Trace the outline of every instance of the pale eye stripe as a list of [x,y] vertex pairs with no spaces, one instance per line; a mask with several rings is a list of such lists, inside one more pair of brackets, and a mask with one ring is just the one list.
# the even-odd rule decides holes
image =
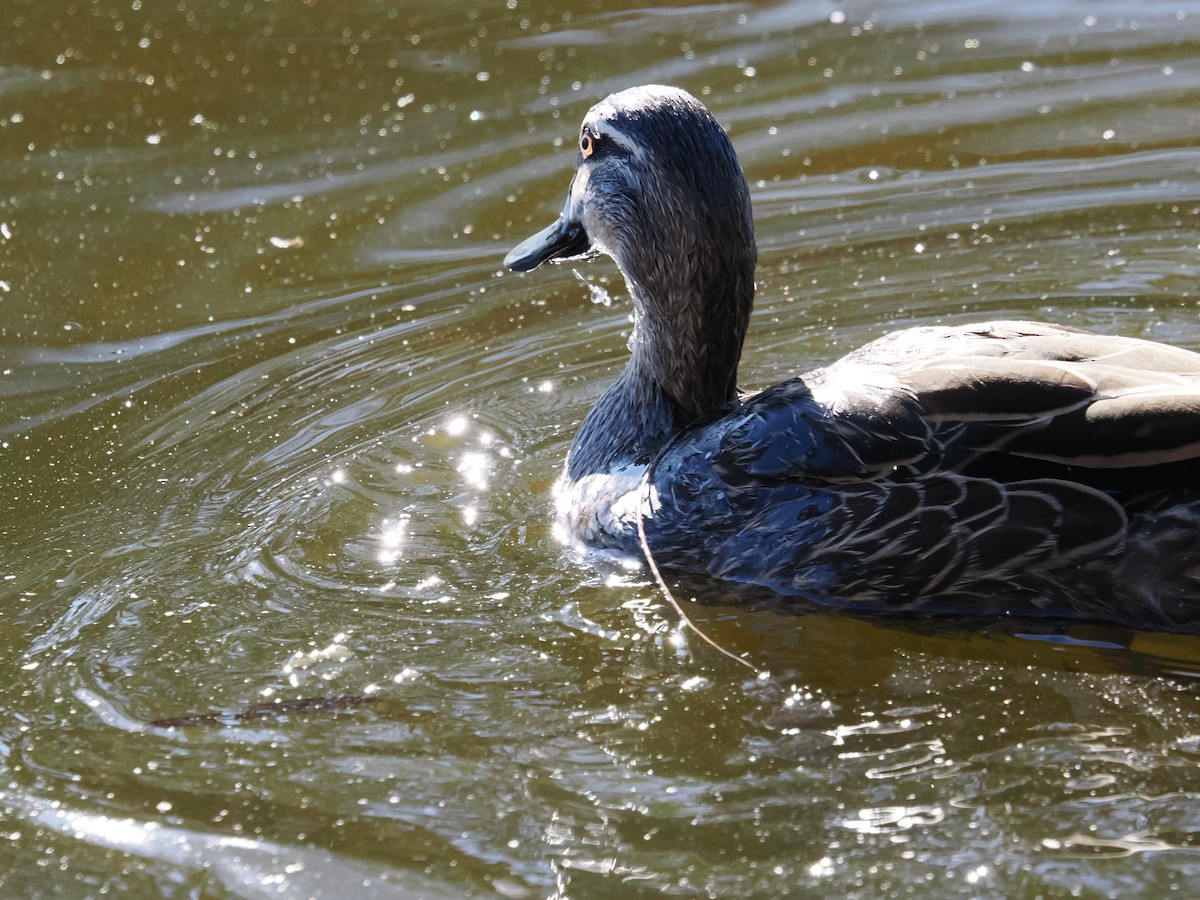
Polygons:
[[632,156],[640,161],[645,159],[644,150],[641,144],[631,138],[617,127],[613,126],[609,121],[586,121],[583,126],[589,128],[598,146],[606,142],[615,143]]

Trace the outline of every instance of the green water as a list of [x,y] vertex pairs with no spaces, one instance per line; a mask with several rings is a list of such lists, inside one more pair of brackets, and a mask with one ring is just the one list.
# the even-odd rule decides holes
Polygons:
[[[603,260],[516,276],[500,271],[503,254],[561,208],[581,114],[609,91],[656,80],[699,94],[730,131],[754,190],[760,248],[759,297],[740,382],[762,387],[906,324],[1023,316],[1200,347],[1200,6],[1149,2],[636,5],[598,2],[290,3],[0,0],[0,568],[0,889],[5,896],[362,897],[836,896],[841,897],[1187,896],[1200,881],[1200,642],[1083,626],[1042,641],[1018,623],[873,622],[717,605],[692,610],[715,639],[770,673],[758,679],[677,632],[676,617],[637,573],[615,578],[570,558],[550,535],[548,493],[579,420],[623,362],[629,315],[613,265]],[[263,701],[343,695],[372,697],[358,708],[235,719]],[[229,713],[214,724],[170,730],[148,726],[156,718]],[[612,306],[593,305],[572,269],[612,294]]]

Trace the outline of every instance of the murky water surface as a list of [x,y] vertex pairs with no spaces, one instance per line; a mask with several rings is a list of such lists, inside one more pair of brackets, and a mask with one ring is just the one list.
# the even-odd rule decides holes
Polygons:
[[[648,81],[676,83],[703,97],[731,133],[754,189],[761,252],[758,301],[741,382],[762,387],[902,325],[1021,315],[1200,346],[1200,9],[1193,2],[777,2],[654,6],[595,0],[285,3],[5,0],[0,38],[0,888],[6,896],[729,896],[1162,896],[1200,884],[1200,641],[1082,626],[1040,635],[1020,623],[879,622],[716,604],[692,612],[717,641],[770,673],[758,679],[677,632],[677,619],[640,575],[613,579],[567,557],[548,532],[548,491],[579,420],[624,360],[628,312],[611,262],[574,266],[614,302],[596,307],[568,265],[521,278],[500,271],[502,254],[560,208],[580,115],[606,92]],[[370,696],[352,709],[297,708],[292,700]],[[207,724],[165,730],[153,720],[208,713]]]

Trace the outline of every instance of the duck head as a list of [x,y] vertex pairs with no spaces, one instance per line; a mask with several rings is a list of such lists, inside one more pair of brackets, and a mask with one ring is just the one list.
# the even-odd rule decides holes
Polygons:
[[504,264],[513,271],[526,272],[549,260],[571,259],[600,252],[613,258],[625,278],[636,310],[632,368],[654,382],[678,404],[682,420],[696,420],[733,399],[736,393],[736,371],[753,298],[756,251],[748,185],[726,133],[699,100],[678,88],[650,85],[615,93],[590,109],[580,128],[576,166],[563,210],[555,222],[508,253]]

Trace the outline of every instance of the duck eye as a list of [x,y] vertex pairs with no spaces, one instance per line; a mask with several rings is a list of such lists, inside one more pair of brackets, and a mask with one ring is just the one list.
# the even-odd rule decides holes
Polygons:
[[585,129],[581,134],[579,145],[581,154],[585,158],[590,158],[595,149],[596,141],[591,132]]

